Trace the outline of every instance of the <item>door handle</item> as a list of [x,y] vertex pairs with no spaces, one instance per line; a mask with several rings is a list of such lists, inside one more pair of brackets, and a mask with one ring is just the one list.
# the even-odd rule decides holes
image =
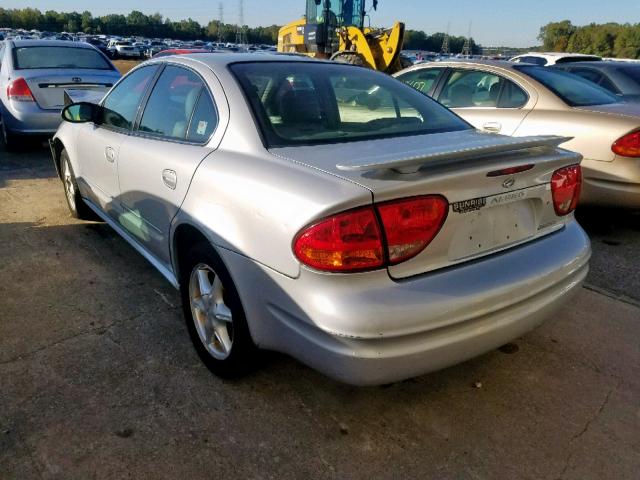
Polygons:
[[162,173],[162,178],[164,185],[173,190],[176,188],[177,184],[177,175],[175,171],[169,169],[165,169]]
[[498,122],[488,122],[483,125],[483,129],[486,131],[490,132],[497,133],[501,131],[502,125]]
[[113,163],[115,160],[115,151],[112,147],[108,146],[105,149],[105,157],[108,162]]

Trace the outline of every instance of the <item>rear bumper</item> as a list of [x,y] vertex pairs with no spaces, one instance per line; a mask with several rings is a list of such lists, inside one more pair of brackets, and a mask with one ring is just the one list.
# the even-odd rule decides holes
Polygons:
[[61,115],[59,110],[43,110],[32,102],[28,105],[20,105],[16,107],[11,104],[7,105],[0,102],[0,106],[2,117],[8,130],[14,133],[22,135],[53,135],[62,121]]
[[582,164],[584,174],[583,183],[583,188],[580,203],[584,204],[628,208],[640,208],[640,158],[627,158],[618,156],[611,162],[605,162],[589,160],[584,160]]
[[562,230],[533,242],[477,261],[400,281],[393,281],[385,271],[356,275],[324,275],[303,270],[299,279],[290,279],[233,252],[223,251],[223,258],[235,280],[244,305],[253,339],[260,347],[285,352],[333,378],[350,384],[367,385],[389,383],[450,366],[493,349],[533,329],[557,310],[583,282],[589,269],[590,245],[587,236],[576,222],[571,222]]

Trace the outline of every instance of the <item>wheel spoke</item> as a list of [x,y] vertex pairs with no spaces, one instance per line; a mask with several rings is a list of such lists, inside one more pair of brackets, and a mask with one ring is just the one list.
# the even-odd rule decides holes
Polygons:
[[206,315],[206,306],[204,301],[202,297],[198,297],[196,298],[192,298],[191,301],[193,307],[201,313]]
[[224,323],[232,323],[232,313],[230,309],[223,303],[216,303],[214,307],[214,315],[217,320]]
[[231,348],[232,344],[231,340],[229,336],[228,331],[225,325],[221,325],[215,329],[214,333],[216,337],[219,341],[221,347],[225,354],[229,352]]
[[203,269],[199,269],[197,273],[198,277],[198,283],[200,291],[201,296],[206,296],[211,294],[212,290],[212,286],[209,280],[207,271]]

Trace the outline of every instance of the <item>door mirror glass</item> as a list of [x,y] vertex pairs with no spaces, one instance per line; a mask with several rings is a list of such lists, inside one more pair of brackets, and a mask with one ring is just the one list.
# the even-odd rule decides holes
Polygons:
[[85,123],[94,121],[97,117],[98,110],[100,109],[99,105],[86,102],[81,102],[77,103],[74,103],[67,106],[62,110],[62,118],[66,121],[72,123]]

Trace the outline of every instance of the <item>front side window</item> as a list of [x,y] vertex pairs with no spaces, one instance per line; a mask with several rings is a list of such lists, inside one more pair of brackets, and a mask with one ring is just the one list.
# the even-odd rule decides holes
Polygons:
[[271,147],[301,144],[320,144],[464,130],[471,128],[466,122],[436,102],[406,85],[378,72],[346,65],[305,62],[248,62],[232,64],[230,68],[239,82],[260,126],[267,144]]
[[21,70],[34,69],[82,69],[113,70],[113,68],[101,53],[91,48],[65,47],[41,46],[34,46],[32,47],[19,47],[14,49],[14,67]]
[[147,89],[157,70],[158,66],[154,65],[140,68],[134,71],[121,80],[108,95],[103,102],[103,113],[102,124],[107,126],[129,130],[132,128],[140,103]]
[[616,103],[620,101],[618,97],[599,86],[578,76],[558,69],[544,68],[536,66],[519,65],[514,68],[536,80],[554,93],[569,106],[582,106],[599,105]]
[[437,79],[438,79],[444,68],[427,68],[423,69],[417,69],[398,76],[397,78],[408,85],[425,94],[430,94]]
[[174,139],[186,139],[187,132],[194,109],[204,89],[204,85],[200,77],[190,70],[175,66],[167,66],[160,76],[150,95],[140,122],[139,131]]

